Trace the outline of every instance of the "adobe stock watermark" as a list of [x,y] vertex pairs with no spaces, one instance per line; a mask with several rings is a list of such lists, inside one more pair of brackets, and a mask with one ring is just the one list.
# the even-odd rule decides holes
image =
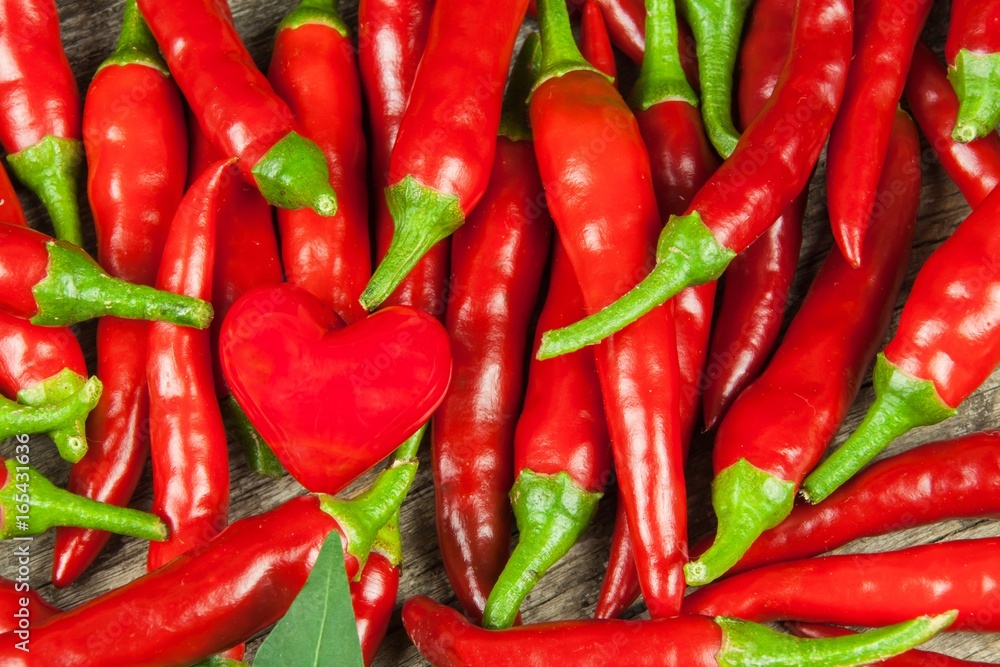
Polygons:
[[30,561],[33,536],[18,533],[28,533],[30,510],[30,477],[29,468],[30,462],[29,435],[22,434],[16,437],[15,452],[13,458],[15,465],[13,479],[6,482],[15,486],[14,503],[14,515],[5,519],[16,523],[16,534],[12,539],[15,545],[12,556],[15,565],[13,578],[15,592],[23,594],[17,601],[17,606],[13,613],[14,627],[13,633],[19,641],[15,644],[15,648],[26,653],[30,651],[30,638],[31,616],[29,592],[31,570]]

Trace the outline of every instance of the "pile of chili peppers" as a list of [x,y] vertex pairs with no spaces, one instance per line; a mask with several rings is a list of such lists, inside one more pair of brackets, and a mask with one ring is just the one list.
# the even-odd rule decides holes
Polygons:
[[[245,665],[245,643],[280,619],[303,587],[327,535],[340,535],[364,662],[371,666],[397,611],[404,552],[399,528],[424,441],[429,441],[437,538],[443,569],[462,613],[419,595],[402,603],[402,623],[419,653],[434,666],[516,665],[807,666],[978,664],[912,649],[943,631],[996,633],[1000,537],[954,540],[883,553],[823,555],[855,540],[951,519],[985,519],[1000,515],[1000,431],[982,431],[873,460],[904,432],[953,416],[1000,364],[1000,234],[1000,135],[1000,2],[953,0],[944,61],[921,40],[931,0],[361,0],[353,27],[332,0],[301,0],[274,29],[270,66],[258,69],[224,0],[125,0],[120,36],[80,99],[54,0],[0,0],[0,141],[21,191],[0,167],[0,509],[0,540],[22,540],[57,527],[52,583],[72,587],[98,560],[112,533],[149,541],[146,575],[63,612],[39,597],[24,578],[0,581],[0,666]],[[611,490],[617,497],[615,528],[594,619],[521,624],[520,609],[538,583],[582,538]],[[917,267],[912,259],[926,161],[918,131],[971,207],[966,219]],[[289,474],[304,493],[230,524],[230,438],[262,485]],[[713,448],[716,533],[689,544],[687,460],[697,431]],[[825,146],[830,249],[815,276],[797,275],[807,192]],[[67,488],[58,488],[29,463],[47,437],[70,467]],[[876,396],[861,424],[837,448],[832,446],[871,371]],[[152,472],[152,511],[128,508],[149,462]],[[96,365],[80,342],[75,324],[97,318]],[[20,196],[38,196],[52,223],[26,218]],[[796,278],[812,284],[790,319],[785,310]],[[86,228],[77,181],[84,175],[94,232]],[[641,595],[651,619],[619,620]],[[787,621],[788,634],[758,624]]]

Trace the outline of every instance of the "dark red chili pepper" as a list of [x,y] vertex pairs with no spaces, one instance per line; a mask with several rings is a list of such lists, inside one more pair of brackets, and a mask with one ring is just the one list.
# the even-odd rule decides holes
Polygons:
[[586,0],[581,11],[580,38],[580,49],[583,56],[590,64],[617,81],[617,69],[614,53],[600,7],[595,0]]
[[[512,624],[524,599],[543,576],[577,541],[591,522],[612,474],[610,443],[597,372],[592,353],[581,352],[546,361],[532,360],[524,406],[517,424],[514,445],[514,467],[517,477],[510,495],[520,535],[519,542],[491,593],[484,612],[483,627],[502,628]],[[561,245],[555,241],[548,295],[539,319],[538,330],[576,320],[584,311],[583,299],[575,273]]]
[[[966,661],[941,654],[917,650],[911,650],[897,656],[872,664],[891,667],[986,667],[988,663]],[[784,625],[796,636],[813,639],[832,638],[856,635],[856,633],[848,629],[834,626],[796,622],[789,622]]]
[[365,136],[362,129],[363,109],[359,78],[350,32],[338,13],[334,0],[304,0],[279,26],[268,76],[276,92],[288,103],[304,134],[317,143],[323,151],[330,166],[331,185],[338,194],[338,212],[328,219],[308,210],[278,212],[284,262],[289,281],[313,293],[350,324],[366,315],[358,299],[371,275]]
[[951,134],[958,115],[959,101],[947,77],[947,70],[924,43],[918,43],[914,53],[906,86],[906,97],[914,117],[948,174],[973,208],[979,205],[1000,181],[1000,138],[994,133],[967,143],[955,141]]
[[[538,2],[543,42],[542,77],[532,96],[530,112],[540,170],[550,210],[579,281],[587,312],[594,312],[613,301],[641,279],[661,227],[647,152],[630,109],[607,78],[586,64],[572,40],[565,5],[561,0]],[[675,615],[685,588],[681,571],[686,551],[686,503],[679,415],[679,376],[675,327],[671,303],[609,339],[595,351],[618,476],[636,549],[636,558],[644,595],[653,616]],[[602,150],[598,160],[591,149],[599,139]],[[640,389],[657,386],[657,393]],[[565,132],[570,123],[575,131]]]
[[874,372],[875,400],[857,429],[848,440],[805,480],[804,489],[809,501],[817,504],[869,462],[893,440],[916,426],[936,423],[953,415],[963,400],[973,393],[1000,363],[1000,314],[993,295],[999,279],[995,268],[1000,260],[1000,239],[995,232],[995,221],[1000,214],[1000,191],[994,191],[927,260],[919,271],[904,308],[895,336],[878,356]]
[[864,248],[862,268],[854,268],[838,250],[829,253],[776,353],[762,375],[738,397],[719,428],[713,452],[715,476],[712,495],[719,526],[713,546],[684,569],[690,586],[710,583],[730,569],[765,530],[775,527],[791,513],[798,488],[807,473],[815,466],[840,427],[888,327],[907,266],[920,195],[919,137],[914,123],[900,110],[892,131],[877,196],[887,203],[873,213],[873,223]]
[[0,221],[22,226],[27,226],[27,220],[19,200],[5,168],[0,164]]
[[641,595],[641,588],[630,531],[628,526],[624,500],[619,489],[617,500],[615,520],[608,563],[593,616],[597,619],[615,619],[622,615]]
[[61,42],[59,20],[55,0],[4,0],[0,5],[0,50],[4,54],[0,68],[0,143],[8,154],[7,161],[15,176],[39,197],[49,214],[58,237],[76,245],[82,244],[76,186],[83,166],[79,91]]
[[398,594],[402,556],[397,516],[392,519],[380,530],[359,578],[350,583],[350,593],[365,665],[370,667],[386,635]]
[[448,578],[467,614],[480,620],[490,592],[507,563],[511,533],[511,513],[509,495],[514,478],[514,431],[524,389],[524,363],[529,327],[548,254],[551,225],[547,212],[537,204],[545,198],[525,120],[524,106],[532,80],[531,65],[535,50],[529,45],[519,58],[509,91],[489,185],[480,204],[453,238],[451,291],[445,324],[451,337],[454,367],[452,384],[434,420],[432,454],[439,544]]
[[[369,144],[371,155],[371,187],[374,195],[376,252],[379,261],[385,256],[393,236],[394,224],[383,193],[388,184],[390,158],[418,64],[426,42],[433,0],[362,0],[358,12],[358,60],[368,108]],[[448,278],[450,241],[446,239],[432,247],[384,303],[388,306],[401,305],[411,306],[443,319],[445,308],[445,287]]]
[[45,326],[62,326],[106,315],[128,318],[170,321],[182,326],[207,327],[212,319],[212,306],[201,300],[162,292],[144,285],[133,284],[111,277],[84,252],[77,247],[32,230],[0,222],[0,310]]
[[[88,193],[97,234],[98,259],[112,276],[148,286],[154,283],[169,225],[183,195],[187,168],[187,131],[180,94],[167,73],[151,34],[140,16],[134,0],[127,0],[122,31],[116,50],[99,68],[86,95],[83,124],[88,167]],[[127,505],[138,484],[148,457],[148,395],[146,377],[147,323],[108,317],[100,320],[97,333],[98,375],[104,382],[103,395],[88,423],[89,453],[71,470],[67,490],[107,503]],[[97,556],[109,538],[108,533],[70,528],[57,530],[52,580],[57,587],[65,587],[77,579]]]
[[[814,640],[804,640],[774,631],[764,626],[728,618],[683,617],[642,621],[592,620],[566,621],[523,626],[501,631],[492,631],[474,627],[456,611],[419,595],[407,601],[403,608],[403,624],[423,657],[435,667],[515,667],[546,664],[559,660],[569,664],[596,667],[627,665],[654,667],[708,667],[745,664],[751,655],[754,664],[762,667],[794,664],[815,667],[863,664],[900,653],[931,638],[954,619],[954,613],[933,617],[923,617],[904,624],[867,632],[859,643],[858,638]],[[540,12],[544,16],[544,0],[539,0]]]
[[696,195],[684,216],[672,218],[663,230],[657,245],[657,266],[623,297],[575,325],[544,334],[540,355],[553,356],[596,343],[639,318],[686,287],[716,280],[732,259],[763,233],[803,190],[823,146],[840,101],[851,56],[852,13],[850,0],[823,2],[807,0],[800,3],[796,12],[793,49],[771,101],[745,132],[735,152]]
[[[714,330],[704,382],[703,409],[706,428],[713,429],[739,394],[759,375],[778,341],[790,289],[797,267],[802,237],[802,224],[807,194],[805,189],[766,232],[734,259],[726,271],[722,298]],[[767,104],[779,79],[791,46],[796,4],[795,0],[759,0],[755,5],[741,52],[738,100],[741,126],[745,129]]]
[[949,67],[949,77],[960,101],[960,107],[952,135],[956,141],[965,142],[989,135],[995,128],[1000,120],[1000,96],[995,89],[1000,73],[1000,0],[955,0],[952,4],[945,54]]
[[[153,473],[153,511],[166,520],[171,530],[170,540],[160,545],[151,545],[147,565],[153,571],[177,556],[204,543],[226,526],[229,503],[229,474],[227,439],[215,393],[212,369],[209,332],[155,322],[150,328],[148,347],[147,378],[149,388],[150,444]],[[164,290],[206,299],[211,297],[220,193],[232,160],[218,162],[202,174],[187,192],[170,227],[156,284]]]
[[231,21],[227,3],[210,0],[181,0],[181,4],[167,5],[156,0],[139,0],[139,7],[162,50],[170,70],[206,134],[224,155],[238,159],[240,171],[248,181],[255,183],[269,203],[284,208],[311,208],[321,215],[332,216],[337,210],[336,196],[330,185],[327,163],[319,147],[299,134],[290,109],[273,91],[267,80],[257,68]]
[[843,100],[831,133],[827,156],[827,201],[834,238],[844,256],[856,267],[861,263],[865,235],[876,201],[876,193],[892,129],[893,119],[901,97],[913,52],[932,5],[932,0],[919,0],[903,5],[892,0],[857,0],[855,10],[854,56],[849,73]]
[[1000,615],[995,613],[996,588],[996,549],[1000,548],[1000,537],[935,543],[892,552],[830,556],[771,565],[732,577],[697,590],[685,599],[684,613],[705,615],[724,614],[758,622],[793,620],[870,627],[880,627],[904,620],[914,614],[958,611],[957,618],[947,628],[953,631],[991,632],[1000,631]]
[[[305,582],[327,535],[337,530],[344,545],[346,573],[352,580],[362,568],[379,529],[392,517],[407,493],[416,472],[415,448],[410,440],[404,457],[380,475],[369,491],[348,502],[324,495],[308,495],[291,500],[266,513],[237,521],[203,545],[180,556],[161,568],[31,628],[30,655],[16,649],[16,636],[0,635],[0,663],[10,667],[97,667],[105,665],[144,665],[162,667],[191,664],[245,640],[282,618]],[[122,623],[123,615],[136,622]]]
[[380,305],[433,246],[456,231],[487,190],[496,146],[494,139],[499,126],[504,86],[518,32],[524,17],[528,0],[513,0],[499,4],[478,0],[436,0],[426,45],[391,156],[386,201],[396,227],[391,244],[359,300],[368,311]]
[[0,578],[0,633],[14,632],[19,630],[25,633],[22,638],[30,638],[29,628],[34,625],[40,623],[57,614],[61,611],[49,604],[23,580],[17,582],[6,579]]

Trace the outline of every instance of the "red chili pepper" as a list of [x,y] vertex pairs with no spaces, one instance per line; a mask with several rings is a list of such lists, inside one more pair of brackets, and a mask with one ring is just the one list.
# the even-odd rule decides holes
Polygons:
[[380,530],[359,578],[350,583],[350,593],[365,665],[370,667],[386,635],[398,594],[402,556],[397,516],[392,519]]
[[958,115],[959,101],[947,77],[947,70],[924,43],[918,43],[914,53],[906,86],[906,97],[914,117],[948,174],[973,208],[979,205],[1000,181],[1000,138],[994,133],[967,143],[955,141],[951,134]]
[[1000,260],[1000,238],[995,232],[995,221],[1000,214],[1000,191],[994,191],[924,263],[905,303],[895,336],[878,356],[874,372],[875,400],[860,425],[845,443],[805,480],[804,491],[810,502],[818,503],[863,467],[897,437],[917,426],[936,423],[953,415],[961,402],[977,389],[1000,363],[1000,315],[993,294],[999,279],[995,268]]
[[214,0],[185,0],[168,5],[156,0],[139,0],[139,7],[162,50],[167,63],[205,133],[224,155],[238,159],[240,171],[248,181],[255,183],[269,203],[284,208],[311,208],[321,215],[332,216],[337,210],[336,196],[330,185],[327,163],[319,147],[299,134],[290,109],[273,91],[267,80],[257,68],[231,21],[228,4]]
[[[173,558],[205,542],[226,526],[229,503],[229,475],[227,439],[215,393],[212,371],[209,333],[165,323],[155,323],[150,327],[147,369],[150,411],[150,448],[153,467],[153,511],[166,520],[171,529],[171,539],[161,545],[151,545],[147,565],[150,570],[157,569]],[[165,245],[156,285],[167,291],[206,299],[211,297],[220,191],[232,161],[223,161],[206,170],[191,187],[180,204]]]
[[28,225],[23,209],[5,168],[0,163],[0,221],[22,226]]
[[580,49],[583,56],[590,64],[613,79],[617,82],[617,70],[614,53],[601,10],[595,0],[586,0],[581,11],[580,38]]
[[[572,40],[565,4],[559,0],[539,2],[543,44],[543,75],[531,98],[530,112],[539,164],[550,210],[579,281],[588,312],[595,312],[628,290],[646,268],[660,225],[648,156],[633,114],[608,79],[586,64]],[[671,304],[629,327],[597,348],[597,364],[619,480],[633,534],[643,592],[653,616],[675,615],[685,588],[681,572],[686,550],[686,504],[681,436],[679,428],[679,378],[676,336]],[[602,149],[598,157],[592,147],[599,141]],[[653,393],[641,388],[658,387]],[[565,132],[570,123],[575,131]]]
[[[986,667],[988,663],[966,661],[941,654],[915,650],[911,650],[889,659],[872,664],[891,667]],[[856,633],[845,628],[816,624],[796,622],[789,622],[784,625],[796,636],[813,639],[833,638],[856,635]]]
[[348,323],[364,318],[365,312],[358,299],[371,275],[365,135],[362,128],[363,110],[359,78],[350,32],[338,13],[334,0],[304,0],[279,26],[268,76],[276,92],[287,102],[305,134],[322,148],[330,167],[331,185],[339,194],[336,216],[327,219],[309,210],[277,212],[282,239],[282,252],[289,281],[312,292]]
[[[495,628],[510,627],[524,599],[552,566],[565,555],[590,524],[612,474],[610,442],[594,357],[586,351],[550,360],[532,360],[526,394],[514,441],[514,468],[517,476],[510,496],[520,535],[519,542],[491,593],[484,612],[484,627]],[[577,277],[562,246],[556,241],[553,256],[549,290],[538,324],[539,336],[544,327],[574,321],[585,311]]]
[[543,205],[544,193],[525,119],[524,106],[531,83],[534,51],[529,43],[514,68],[488,189],[465,226],[454,235],[452,247],[452,288],[445,323],[451,338],[454,363],[453,382],[434,420],[432,453],[439,543],[447,575],[466,613],[480,620],[489,596],[508,559],[511,530],[509,493],[514,479],[514,431],[524,389],[524,363],[529,327],[548,254],[551,224]]
[[58,237],[76,245],[82,245],[80,218],[77,202],[77,184],[83,164],[79,91],[61,42],[59,20],[55,0],[4,0],[0,5],[0,50],[4,54],[0,68],[0,143],[8,154],[7,161],[15,176],[39,197],[49,214]]
[[[358,59],[368,109],[369,145],[371,152],[371,187],[374,194],[376,257],[381,260],[388,250],[394,231],[394,224],[383,193],[388,184],[390,157],[426,40],[433,0],[362,0],[358,10]],[[445,288],[448,278],[450,241],[446,239],[432,247],[384,303],[388,306],[399,305],[411,306],[443,319],[445,310]]]
[[391,157],[386,200],[396,227],[392,243],[359,300],[367,311],[380,305],[433,246],[459,228],[487,190],[496,146],[494,139],[499,127],[504,85],[518,32],[524,18],[528,0],[512,0],[500,4],[478,0],[437,0],[431,19],[427,43],[400,126]]
[[415,447],[408,447],[405,458],[381,474],[370,490],[350,502],[322,495],[307,495],[292,500],[267,513],[237,521],[202,546],[180,556],[162,568],[96,598],[31,629],[30,655],[16,648],[16,636],[0,635],[0,663],[10,667],[94,667],[106,665],[141,665],[160,667],[191,664],[245,640],[282,618],[305,583],[325,538],[332,530],[341,533],[348,579],[352,579],[361,571],[379,528],[389,520],[404,498],[416,473]]
[[[641,665],[651,667],[709,667],[746,664],[748,658],[761,667],[796,664],[814,667],[865,663],[900,653],[934,636],[954,619],[954,613],[933,617],[923,617],[907,623],[866,633],[862,638],[804,640],[773,631],[764,626],[728,618],[683,617],[640,621],[566,621],[524,626],[501,631],[492,631],[474,627],[456,611],[419,595],[407,601],[403,608],[403,624],[420,653],[435,667],[514,667],[549,664],[554,660],[591,667],[616,667],[620,665]],[[544,0],[539,0],[540,12],[544,16]]]
[[659,238],[655,268],[623,297],[580,322],[544,335],[540,355],[553,356],[594,344],[631,323],[688,286],[710,282],[718,278],[735,255],[744,250],[774,222],[802,191],[822,148],[840,102],[851,57],[852,3],[848,0],[822,1],[802,0],[796,14],[792,52],[771,101],[743,135],[736,150],[695,197],[684,216],[671,218]]
[[706,615],[725,614],[757,622],[792,620],[870,627],[880,627],[904,620],[914,613],[941,613],[948,610],[957,610],[957,618],[947,626],[950,631],[997,632],[1000,628],[1000,617],[994,612],[996,596],[996,549],[1000,548],[1000,537],[936,543],[892,552],[831,556],[772,565],[738,575],[699,589],[685,599],[684,613]]
[[[797,267],[802,237],[802,222],[808,191],[804,190],[766,232],[733,260],[726,272],[722,298],[712,337],[702,402],[706,429],[714,428],[739,394],[760,374],[779,339],[789,292]],[[739,115],[742,128],[748,127],[766,105],[776,86],[791,46],[796,4],[795,0],[759,0],[755,5],[741,52],[738,93]]]
[[66,242],[58,241],[38,232],[6,223],[0,223],[0,310],[43,326],[62,326],[106,315],[128,318],[170,321],[182,326],[207,327],[212,317],[211,305],[201,300],[162,292],[144,285],[137,285],[111,277],[82,250]]
[[902,5],[892,0],[857,0],[855,11],[854,55],[843,100],[830,136],[827,166],[827,201],[834,238],[844,256],[857,268],[861,263],[865,234],[876,203],[876,192],[892,129],[893,119],[901,97],[913,52],[932,5],[932,0],[918,0]]
[[19,630],[24,633],[20,638],[30,639],[29,628],[46,620],[61,612],[48,603],[24,581],[15,582],[7,579],[0,578],[0,633],[14,632]]
[[[99,262],[115,277],[146,285],[154,283],[169,225],[183,194],[187,168],[187,131],[180,94],[167,73],[151,34],[140,16],[134,0],[127,0],[121,35],[115,52],[101,65],[86,95],[83,124],[88,166],[88,191],[97,237]],[[104,381],[104,393],[88,423],[89,453],[71,470],[67,490],[104,502],[127,506],[138,484],[148,457],[148,395],[146,379],[148,324],[108,317],[97,323],[98,375]],[[57,530],[52,579],[57,588],[70,585],[92,563],[111,536],[104,532],[70,529]],[[122,113],[122,100],[128,100],[127,113]]]
[[949,65],[949,77],[961,103],[952,135],[956,141],[967,142],[991,134],[1000,120],[1000,96],[996,91],[996,83],[1000,74],[1000,0],[955,0],[952,4],[949,28],[945,49],[946,59]]
[[740,395],[721,424],[714,446],[713,504],[718,518],[718,533],[711,548],[684,568],[691,586],[708,584],[729,570],[765,530],[775,527],[791,513],[798,488],[807,473],[815,466],[840,427],[888,327],[907,266],[920,197],[919,137],[914,123],[900,110],[894,124],[877,196],[887,203],[873,213],[873,222],[864,250],[862,268],[853,268],[839,251],[829,253],[776,353],[763,374]]

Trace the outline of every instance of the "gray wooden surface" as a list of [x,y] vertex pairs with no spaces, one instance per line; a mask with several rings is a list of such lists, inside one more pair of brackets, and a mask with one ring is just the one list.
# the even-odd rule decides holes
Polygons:
[[[531,595],[524,608],[524,621],[528,622],[591,616],[604,570],[614,511],[610,498],[601,508],[593,527]],[[399,602],[419,592],[449,604],[454,600],[441,566],[435,538],[432,485],[425,448],[420,475],[401,516],[406,561]],[[71,587],[57,591],[50,584],[53,541],[51,534],[36,538],[32,543],[31,582],[38,591],[55,604],[69,608],[144,574],[146,545],[138,540],[114,538],[89,573]],[[99,64],[113,48],[120,20],[121,0],[59,1],[65,46],[83,91]],[[911,264],[903,290],[905,296],[920,265],[968,213],[967,204],[933,158],[924,141],[926,159],[922,203]],[[998,426],[1000,373],[995,373],[952,419],[938,425],[917,430],[895,443],[888,454],[925,442]],[[812,184],[800,270],[792,296],[793,313],[832,242],[825,217],[824,168],[822,161]],[[278,482],[264,481],[248,474],[235,447],[232,451],[232,520],[259,513],[303,492],[289,477]],[[973,520],[950,522],[850,544],[843,552],[888,550],[949,539],[1000,536],[1000,523]],[[261,67],[266,67],[275,25],[293,7],[293,0],[232,1],[236,24]],[[691,534],[693,541],[711,530],[709,440],[702,438],[694,444],[689,479]],[[932,648],[958,657],[1000,663],[1000,641],[995,636],[954,634],[934,640]],[[376,664],[383,665],[424,665],[405,635],[397,614]],[[32,447],[32,463],[59,484],[66,483],[68,468],[48,442],[36,439]],[[939,2],[928,23],[927,37],[940,51],[946,29],[947,2]],[[869,381],[863,388],[837,441],[855,428],[873,395]],[[44,230],[49,226],[36,200],[21,191],[31,222]],[[11,545],[0,545],[0,575],[12,577],[15,567]],[[85,324],[78,329],[93,370],[94,324]],[[149,508],[151,487],[148,470],[133,505]],[[628,617],[645,617],[641,602],[628,611]],[[345,7],[345,17],[353,26],[356,10]],[[89,219],[85,221],[91,251],[93,235]],[[251,653],[261,640],[257,638],[250,643]],[[10,442],[0,452],[10,454]]]

